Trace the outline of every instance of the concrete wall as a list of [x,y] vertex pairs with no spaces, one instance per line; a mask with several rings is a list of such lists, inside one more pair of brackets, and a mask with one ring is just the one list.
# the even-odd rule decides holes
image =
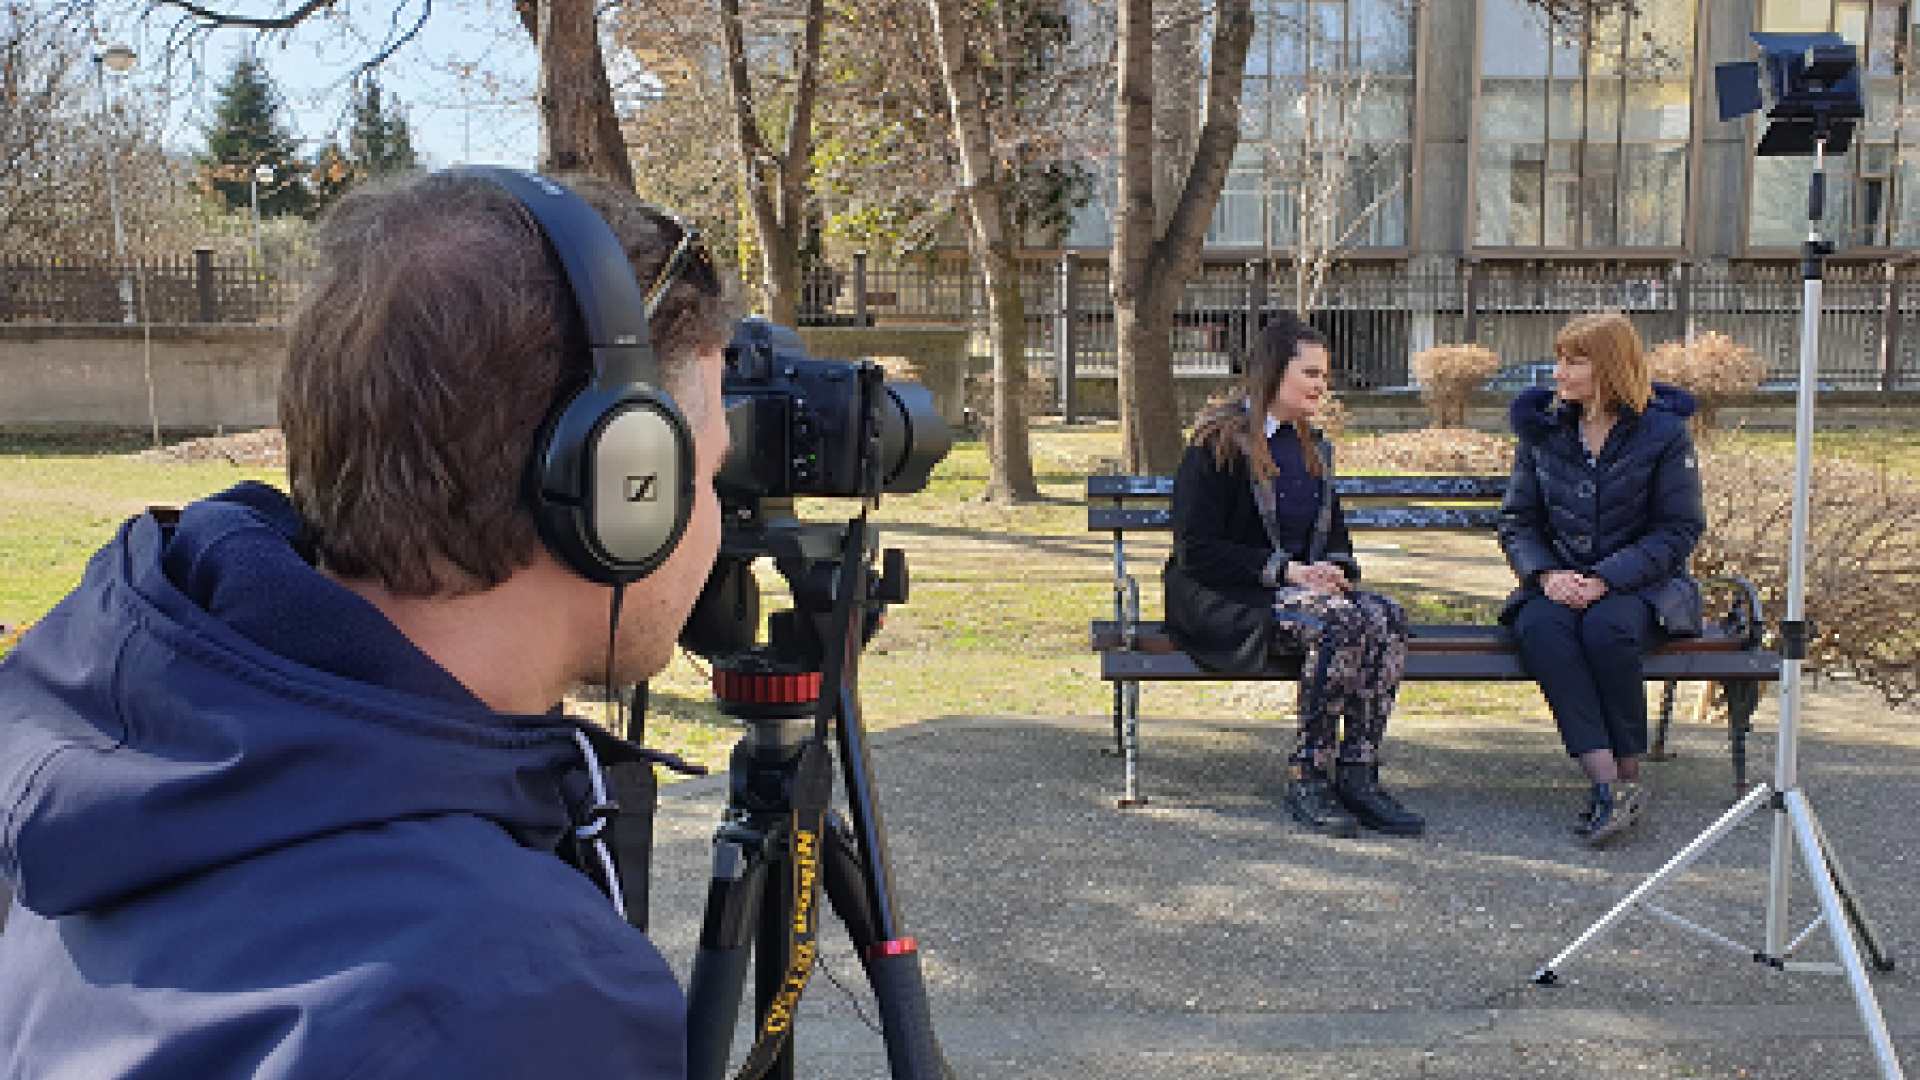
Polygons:
[[[0,326],[0,427],[148,427],[147,368],[151,356],[153,397],[161,428],[175,431],[240,430],[276,424],[278,383],[285,350],[279,330],[237,326],[153,327],[151,342],[139,326]],[[985,362],[966,357],[966,331],[943,328],[908,329],[810,328],[801,331],[811,354],[824,357],[906,357],[913,366],[907,374],[928,385],[945,420],[958,427],[966,372],[987,370]],[[1824,429],[1906,429],[1920,419],[1920,391],[1889,393],[1835,392],[1821,394],[1816,422]],[[1428,425],[1427,412],[1417,392],[1386,391],[1342,395],[1356,431],[1414,430]],[[1794,418],[1791,394],[1771,394],[1723,413],[1723,425],[1766,430],[1791,430]],[[1076,388],[1076,419],[1111,419],[1117,416],[1116,383],[1111,377],[1080,376]],[[1231,389],[1229,376],[1181,376],[1176,382],[1179,415],[1192,416],[1211,396]],[[1468,425],[1487,431],[1506,431],[1505,398],[1489,393],[1469,408]]]
[[147,427],[155,417],[162,429],[245,429],[276,423],[278,385],[284,358],[284,332],[278,328],[230,326],[0,325],[0,423],[15,426],[80,426]]

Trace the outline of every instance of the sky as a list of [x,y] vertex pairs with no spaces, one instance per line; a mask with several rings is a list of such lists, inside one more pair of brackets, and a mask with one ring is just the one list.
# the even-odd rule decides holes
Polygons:
[[[416,152],[428,168],[475,162],[531,167],[538,153],[538,125],[532,98],[537,68],[533,46],[503,3],[492,0],[439,0],[422,30],[381,67],[377,77],[384,93],[399,100],[407,115]],[[225,81],[237,56],[252,43],[286,106],[283,117],[308,155],[332,139],[344,142],[350,121],[350,80],[359,64],[377,52],[397,6],[405,5],[406,22],[417,16],[419,0],[374,0],[340,5],[345,14],[262,37],[243,29],[221,29],[205,39],[199,71],[184,63],[165,63],[166,43],[158,24],[128,26],[110,42],[130,45],[141,58],[124,85],[166,102],[169,142],[186,150],[199,149],[213,105],[215,88]],[[266,10],[255,0],[212,0],[205,6],[254,15]]]

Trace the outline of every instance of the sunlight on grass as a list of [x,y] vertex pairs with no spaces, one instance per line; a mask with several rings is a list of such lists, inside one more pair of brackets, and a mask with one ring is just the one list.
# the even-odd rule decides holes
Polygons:
[[[866,722],[871,729],[959,715],[1109,716],[1113,696],[1087,646],[1087,622],[1112,613],[1111,559],[1107,536],[1087,533],[1082,493],[1086,475],[1117,468],[1117,426],[1036,427],[1032,452],[1042,502],[1008,507],[981,501],[989,473],[985,445],[962,437],[921,494],[884,496],[874,517],[881,544],[906,551],[911,581],[908,603],[894,606],[862,660],[860,688]],[[281,472],[219,464],[160,464],[127,456],[145,444],[129,437],[102,446],[79,440],[30,440],[0,435],[0,623],[15,627],[36,620],[77,582],[87,559],[125,519],[152,504],[176,505],[250,479],[285,484]],[[742,729],[713,704],[706,663],[683,653],[653,682],[647,741],[712,766],[721,766]],[[1533,685],[1524,683],[1411,683],[1402,689],[1399,715],[1422,726],[1497,722],[1546,723],[1547,709]],[[1146,717],[1189,716],[1247,723],[1250,730],[1289,723],[1295,690],[1290,683],[1149,684],[1141,696]],[[1435,569],[1432,579],[1369,581],[1401,601],[1417,623],[1490,621],[1504,589],[1467,588]],[[1827,432],[1820,437],[1820,450],[1920,476],[1920,432]],[[1149,610],[1157,612],[1163,540],[1130,548]],[[803,519],[821,523],[844,521],[861,510],[852,500],[806,499],[799,505]],[[762,561],[763,612],[788,605],[784,584]],[[1726,438],[1787,454],[1791,436],[1751,432]],[[571,703],[589,714],[605,714],[604,702],[582,700]]]

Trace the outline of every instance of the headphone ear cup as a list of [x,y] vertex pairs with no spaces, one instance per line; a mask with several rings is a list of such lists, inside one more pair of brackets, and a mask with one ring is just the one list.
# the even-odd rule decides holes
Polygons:
[[590,385],[565,399],[543,430],[534,455],[535,472],[531,506],[543,541],[558,558],[582,577],[601,584],[626,584],[646,576],[667,559],[684,531],[695,501],[692,437],[683,417],[668,396],[640,386],[613,393]]

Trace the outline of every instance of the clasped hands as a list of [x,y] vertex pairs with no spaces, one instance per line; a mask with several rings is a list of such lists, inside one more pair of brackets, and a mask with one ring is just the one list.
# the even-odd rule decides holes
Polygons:
[[1541,574],[1539,581],[1542,590],[1549,599],[1576,610],[1584,610],[1607,594],[1608,586],[1604,579],[1569,570],[1555,570]]
[[1285,569],[1285,579],[1287,584],[1329,593],[1344,593],[1350,589],[1351,585],[1343,571],[1338,567],[1328,562],[1304,563],[1290,562]]

